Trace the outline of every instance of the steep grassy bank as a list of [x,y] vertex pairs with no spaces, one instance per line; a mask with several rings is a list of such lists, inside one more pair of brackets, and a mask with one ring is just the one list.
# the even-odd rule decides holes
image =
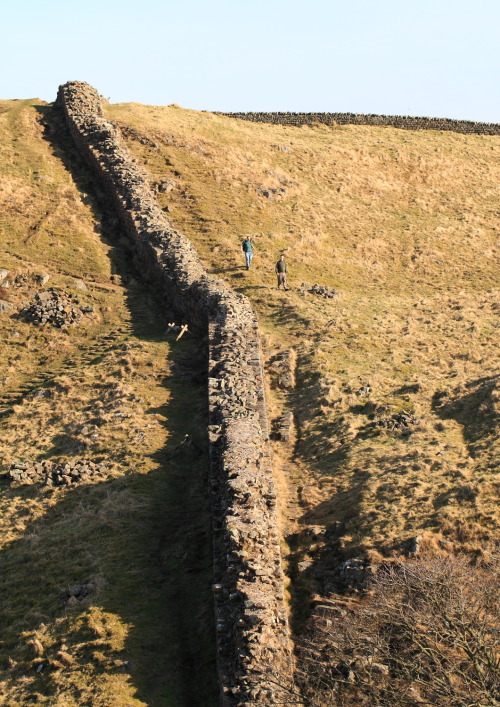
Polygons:
[[[130,254],[113,218],[100,213],[92,180],[80,162],[53,108],[31,101],[0,103],[0,199],[2,218],[2,268],[9,270],[0,297],[11,304],[0,316],[1,409],[0,426],[1,472],[6,472],[13,461],[62,462],[83,459],[106,464],[108,471],[99,482],[53,488],[0,484],[1,695],[1,704],[94,705],[204,705],[216,703],[213,659],[210,524],[205,485],[207,471],[205,447],[206,405],[201,378],[204,365],[197,342],[188,335],[176,343],[174,335],[166,335],[168,314],[160,309],[131,263]],[[23,306],[51,287],[71,298],[72,306],[88,308],[76,326],[63,329],[37,325],[18,315]],[[192,443],[180,446],[187,434]],[[193,685],[193,671],[200,677]]]
[[[278,455],[283,456],[284,482],[297,485],[303,517],[286,528],[292,537],[311,526],[328,531],[329,541],[300,539],[297,559],[303,576],[317,577],[312,587],[327,592],[340,560],[359,555],[376,560],[396,552],[407,552],[415,536],[421,536],[420,548],[444,553],[463,548],[476,557],[487,556],[499,536],[497,464],[498,377],[497,220],[499,138],[354,126],[293,128],[248,123],[173,107],[159,108],[132,104],[106,107],[107,115],[122,125],[130,147],[150,172],[161,202],[178,228],[194,241],[208,266],[253,299],[268,337],[269,354],[293,345],[297,353],[296,392],[273,401],[294,410],[298,439],[293,451],[277,445]],[[274,290],[274,264],[281,252],[288,256],[290,293]],[[253,235],[257,250],[250,272],[243,272],[240,243],[244,235]],[[327,300],[300,287],[303,282],[323,284],[337,289],[337,297]],[[394,414],[407,413],[408,425],[391,430]]]

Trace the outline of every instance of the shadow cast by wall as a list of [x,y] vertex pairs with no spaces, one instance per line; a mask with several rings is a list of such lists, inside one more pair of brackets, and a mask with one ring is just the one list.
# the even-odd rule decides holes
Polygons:
[[[173,444],[188,434],[198,442],[171,458],[168,447],[152,455],[157,468],[146,474],[139,472],[62,492],[30,488],[2,489],[7,501],[32,500],[39,493],[56,493],[62,497],[42,517],[26,524],[21,536],[7,545],[0,553],[1,574],[0,587],[4,608],[4,637],[20,659],[13,673],[34,675],[32,649],[24,649],[22,635],[37,630],[44,622],[63,634],[63,627],[87,621],[89,603],[126,627],[123,649],[117,652],[108,641],[90,663],[93,674],[130,671],[128,680],[136,690],[136,697],[148,705],[216,705],[215,646],[213,622],[211,532],[206,456],[196,451],[206,445],[206,392],[197,381],[165,379],[170,394],[164,406],[144,413],[161,415]],[[95,219],[102,223],[102,240],[113,248],[110,253],[113,270],[124,284],[132,334],[143,340],[162,340],[171,314],[146,291],[134,262],[134,252],[126,244],[113,209],[76,150],[59,111],[52,106],[38,106],[41,121],[55,157],[64,164],[90,206]],[[59,604],[59,589],[88,582],[97,577],[99,589],[70,611]],[[58,672],[47,655],[46,667],[35,675],[32,692],[48,695],[57,689]],[[188,336],[170,348],[174,364],[194,356],[204,370],[199,341]],[[96,350],[89,351],[85,365],[96,365],[104,354],[125,339],[128,333],[110,339],[96,357]],[[196,363],[197,375],[205,376]],[[82,660],[88,653],[82,647]],[[47,385],[45,378],[36,385]]]
[[[4,649],[17,665],[8,672],[13,678],[25,674],[33,679],[29,693],[54,697],[59,688],[58,651],[64,646],[75,662],[90,676],[127,672],[136,697],[147,705],[216,705],[212,607],[209,598],[212,568],[206,487],[206,460],[195,447],[182,449],[174,458],[168,458],[168,448],[155,455],[158,466],[147,474],[137,473],[63,491],[27,487],[2,489],[5,502],[32,501],[46,494],[61,497],[41,518],[26,524],[21,537],[8,544],[0,553],[1,577],[0,581],[2,638]],[[83,601],[69,609],[60,603],[62,589],[85,583],[95,587]],[[36,660],[27,638],[45,624],[55,639]],[[104,627],[121,624],[124,644],[117,648],[111,629],[108,636]],[[95,615],[107,617],[100,631]],[[193,671],[203,678],[202,684],[192,682]],[[200,434],[194,418],[191,433]],[[171,419],[179,411],[163,410]],[[186,467],[192,470],[187,485]],[[44,671],[35,672],[41,663]]]
[[491,436],[498,434],[499,408],[498,402],[500,385],[500,376],[496,375],[481,378],[470,382],[452,393],[444,392],[435,392],[432,401],[432,408],[443,420],[452,419],[462,425],[464,438],[471,456],[476,457],[491,448]]
[[[399,432],[383,431],[373,425],[374,404],[369,401],[352,404],[328,415],[324,414],[324,397],[319,386],[320,374],[313,371],[308,355],[298,352],[297,369],[300,373],[296,388],[288,394],[288,403],[298,424],[294,458],[314,475],[320,488],[324,485],[336,487],[334,495],[325,495],[319,503],[307,498],[304,503],[304,513],[297,519],[303,530],[287,537],[287,543],[290,548],[289,564],[291,581],[292,609],[292,624],[295,632],[301,633],[310,615],[314,601],[314,595],[325,596],[359,588],[369,572],[369,563],[366,539],[380,537],[370,548],[383,554],[392,552],[396,547],[389,541],[383,542],[385,522],[389,523],[377,509],[385,504],[391,492],[381,477],[374,485],[374,476],[363,463],[370,458],[371,450],[366,441],[382,434],[397,436],[399,447],[377,457],[376,464],[383,469],[389,469],[401,479],[402,487],[411,491],[410,471],[415,459],[406,451],[404,442],[410,439]],[[353,415],[362,423],[351,426]],[[410,519],[405,531],[411,532],[413,528]],[[300,432],[305,426],[306,434]]]

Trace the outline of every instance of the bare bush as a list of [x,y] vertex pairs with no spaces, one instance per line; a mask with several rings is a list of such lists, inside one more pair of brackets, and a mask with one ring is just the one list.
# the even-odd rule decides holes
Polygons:
[[299,660],[301,685],[306,704],[313,707],[364,705],[386,707],[393,706],[440,705],[448,707],[494,707],[500,705],[500,565],[498,561],[479,568],[457,558],[435,558],[410,561],[382,568],[374,579],[364,600],[347,614],[340,616],[327,611],[313,620],[310,634],[300,647]]

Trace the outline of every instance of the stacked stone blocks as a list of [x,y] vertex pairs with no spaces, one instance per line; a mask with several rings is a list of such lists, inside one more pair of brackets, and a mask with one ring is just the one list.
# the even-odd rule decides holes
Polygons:
[[257,319],[247,298],[235,292],[223,282],[208,276],[191,242],[176,230],[156,202],[150,190],[146,173],[135,163],[114,126],[103,118],[99,94],[90,85],[79,82],[70,82],[60,87],[57,102],[64,111],[69,128],[76,144],[114,202],[126,231],[135,244],[141,268],[181,321],[202,335],[208,334],[209,377],[208,382],[210,461],[213,503],[216,634],[218,670],[222,707],[253,704],[274,705],[286,701],[286,688],[292,683],[293,667],[282,572],[276,504],[268,430],[261,349]]
[[324,124],[329,126],[342,125],[355,125],[386,126],[409,130],[428,130],[451,131],[465,134],[500,135],[500,125],[498,124],[440,118],[417,117],[407,116],[392,116],[368,114],[340,113],[305,113],[283,112],[253,112],[225,113],[218,112],[214,114],[256,122],[295,126],[310,125],[316,123]]

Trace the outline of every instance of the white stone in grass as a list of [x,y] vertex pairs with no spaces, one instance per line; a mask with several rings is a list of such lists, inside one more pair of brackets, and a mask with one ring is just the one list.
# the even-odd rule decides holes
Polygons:
[[11,312],[14,310],[14,305],[10,302],[4,300],[0,300],[0,313],[4,313]]

